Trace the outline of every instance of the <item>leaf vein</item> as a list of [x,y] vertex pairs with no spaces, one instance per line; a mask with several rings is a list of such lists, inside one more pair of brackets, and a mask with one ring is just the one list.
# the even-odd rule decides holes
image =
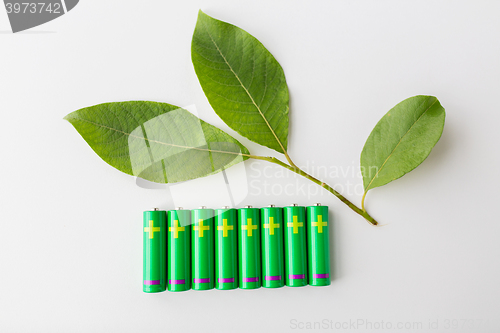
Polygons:
[[435,99],[433,103],[422,113],[416,121],[412,124],[408,130],[399,140],[397,144],[386,159],[385,160],[374,176],[370,181],[370,182],[366,188],[365,193],[369,190],[371,185],[385,165],[390,158],[401,143],[405,136],[410,132],[413,127],[424,115],[437,101],[437,99]]

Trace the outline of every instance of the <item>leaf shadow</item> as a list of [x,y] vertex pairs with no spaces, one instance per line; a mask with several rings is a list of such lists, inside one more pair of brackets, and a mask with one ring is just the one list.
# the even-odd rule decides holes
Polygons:
[[6,30],[4,31],[0,31],[0,34],[17,34],[15,35],[24,34],[49,34],[56,33],[56,31],[23,31],[15,33],[10,30]]
[[442,164],[442,161],[453,152],[453,149],[457,147],[452,142],[458,142],[459,137],[458,132],[456,128],[451,126],[446,126],[446,122],[440,139],[434,147],[431,152],[427,158],[425,162],[426,168],[436,168],[436,164]]
[[[461,146],[457,143],[464,140],[466,134],[466,128],[457,127],[457,123],[452,121],[446,120],[442,135],[427,157],[421,164],[411,171],[399,178],[386,185],[372,189],[368,194],[366,206],[369,212],[377,203],[383,201],[383,198],[388,196],[392,193],[409,193],[414,190],[426,192],[425,198],[426,202],[439,201],[441,192],[435,190],[434,185],[436,181],[442,182],[445,178],[451,177],[448,171],[455,166],[451,164],[451,158]],[[430,177],[435,180],[425,179]],[[373,194],[373,199],[369,197]],[[425,187],[419,189],[422,185]]]
[[[400,186],[410,185],[414,182],[419,182],[419,178],[425,177],[425,174],[438,173],[444,175],[446,175],[447,168],[445,163],[449,156],[451,156],[457,148],[456,142],[460,142],[460,138],[463,134],[462,130],[445,123],[442,135],[425,160],[418,166],[416,168],[394,182]],[[406,184],[399,180],[401,179],[405,179]],[[390,187],[392,184],[388,184]]]
[[287,150],[289,149],[290,145],[290,141],[291,136],[293,139],[293,135],[291,135],[291,131],[293,123],[293,117],[291,116],[293,108],[293,100],[292,95],[290,92],[290,87],[288,87],[289,93],[289,106],[288,123],[289,121],[288,128],[288,133],[287,146]]

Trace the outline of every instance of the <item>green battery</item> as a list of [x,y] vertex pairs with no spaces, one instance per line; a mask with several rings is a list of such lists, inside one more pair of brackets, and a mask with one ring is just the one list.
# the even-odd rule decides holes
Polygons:
[[261,208],[261,213],[262,231],[261,235],[262,255],[262,274],[263,278],[262,283],[263,287],[270,288],[276,288],[283,287],[285,279],[284,274],[284,258],[283,235],[283,212],[282,208],[278,208],[271,204],[269,207]]
[[215,223],[216,227],[215,234],[215,287],[220,290],[228,290],[238,288],[238,279],[237,246],[238,242],[237,233],[237,210],[224,207],[225,208],[215,210]]
[[191,239],[192,243],[192,272],[193,282],[192,286],[193,290],[206,290],[214,288],[214,210],[203,206],[198,209],[191,210],[192,230],[192,235]]
[[161,292],[166,290],[166,247],[167,243],[166,234],[166,212],[156,208],[152,211],[144,211],[143,216],[143,291],[148,293]]
[[168,211],[168,258],[167,263],[168,291],[185,291],[191,289],[191,212],[188,210],[184,210],[180,207],[176,210],[172,210]]
[[239,287],[243,289],[255,289],[261,287],[261,263],[260,240],[260,212],[258,208],[253,208],[250,206],[244,206],[246,207],[238,210],[238,229],[239,275]]
[[286,230],[284,231],[285,245],[285,271],[286,285],[292,287],[298,287],[307,285],[307,253],[305,219],[305,207],[294,204],[292,206],[284,207],[284,222],[286,225]]
[[330,284],[329,243],[328,218],[328,206],[322,206],[319,204],[307,207],[307,224],[308,246],[308,262],[309,284],[312,286],[326,286]]

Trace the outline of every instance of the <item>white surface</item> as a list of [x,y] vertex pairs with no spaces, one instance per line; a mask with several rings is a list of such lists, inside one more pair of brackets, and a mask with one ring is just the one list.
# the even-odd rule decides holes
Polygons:
[[[22,34],[0,33],[1,149],[0,332],[269,332],[300,331],[298,323],[333,321],[333,331],[381,331],[382,322],[393,326],[392,331],[474,332],[499,332],[500,292],[498,195],[500,78],[499,1],[216,1],[82,1],[67,15]],[[120,173],[102,161],[63,117],[76,109],[103,102],[139,99],[162,101],[183,106],[195,104],[201,118],[234,134],[255,154],[270,154],[268,150],[236,135],[213,113],[198,83],[190,59],[191,37],[199,10],[242,27],[261,40],[284,67],[291,94],[290,153],[297,163],[312,168],[327,165],[329,172],[316,174],[329,183],[342,185],[348,198],[359,204],[359,178],[352,174],[367,136],[380,117],[399,101],[419,93],[436,95],[448,112],[444,134],[427,160],[419,168],[399,180],[370,192],[366,207],[386,227],[373,228],[329,193],[317,191],[315,185],[285,172],[278,180],[259,175],[259,170],[273,173],[280,170],[258,162],[246,162],[249,190],[246,203],[256,205],[323,202],[332,209],[334,280],[329,288],[299,288],[147,294],[141,292],[142,266],[141,213],[150,207],[172,208],[168,190],[140,188],[133,177]],[[289,195],[257,194],[266,181],[277,190],[290,183]],[[0,31],[10,30],[4,9],[0,9]],[[395,329],[400,322],[417,329]],[[191,209],[204,203],[193,201]],[[349,175],[334,175],[341,169]],[[372,327],[358,324],[371,321]]]

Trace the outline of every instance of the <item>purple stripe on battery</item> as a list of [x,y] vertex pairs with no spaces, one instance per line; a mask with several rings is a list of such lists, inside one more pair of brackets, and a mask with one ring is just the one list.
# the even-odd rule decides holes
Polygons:
[[235,280],[235,278],[219,278],[218,281],[220,283],[233,283]]
[[210,282],[210,278],[195,278],[194,281],[194,283],[208,283]]
[[289,279],[305,279],[305,274],[290,274],[289,277]]
[[144,280],[144,285],[158,285],[160,284],[160,280]]
[[185,284],[185,279],[179,279],[177,280],[169,280],[169,284]]
[[329,278],[329,274],[328,273],[326,274],[313,274],[313,278]]
[[265,280],[270,280],[272,281],[277,280],[281,280],[281,276],[279,275],[277,276],[265,276]]
[[249,278],[243,278],[243,282],[257,282],[259,281],[259,277],[253,277]]

